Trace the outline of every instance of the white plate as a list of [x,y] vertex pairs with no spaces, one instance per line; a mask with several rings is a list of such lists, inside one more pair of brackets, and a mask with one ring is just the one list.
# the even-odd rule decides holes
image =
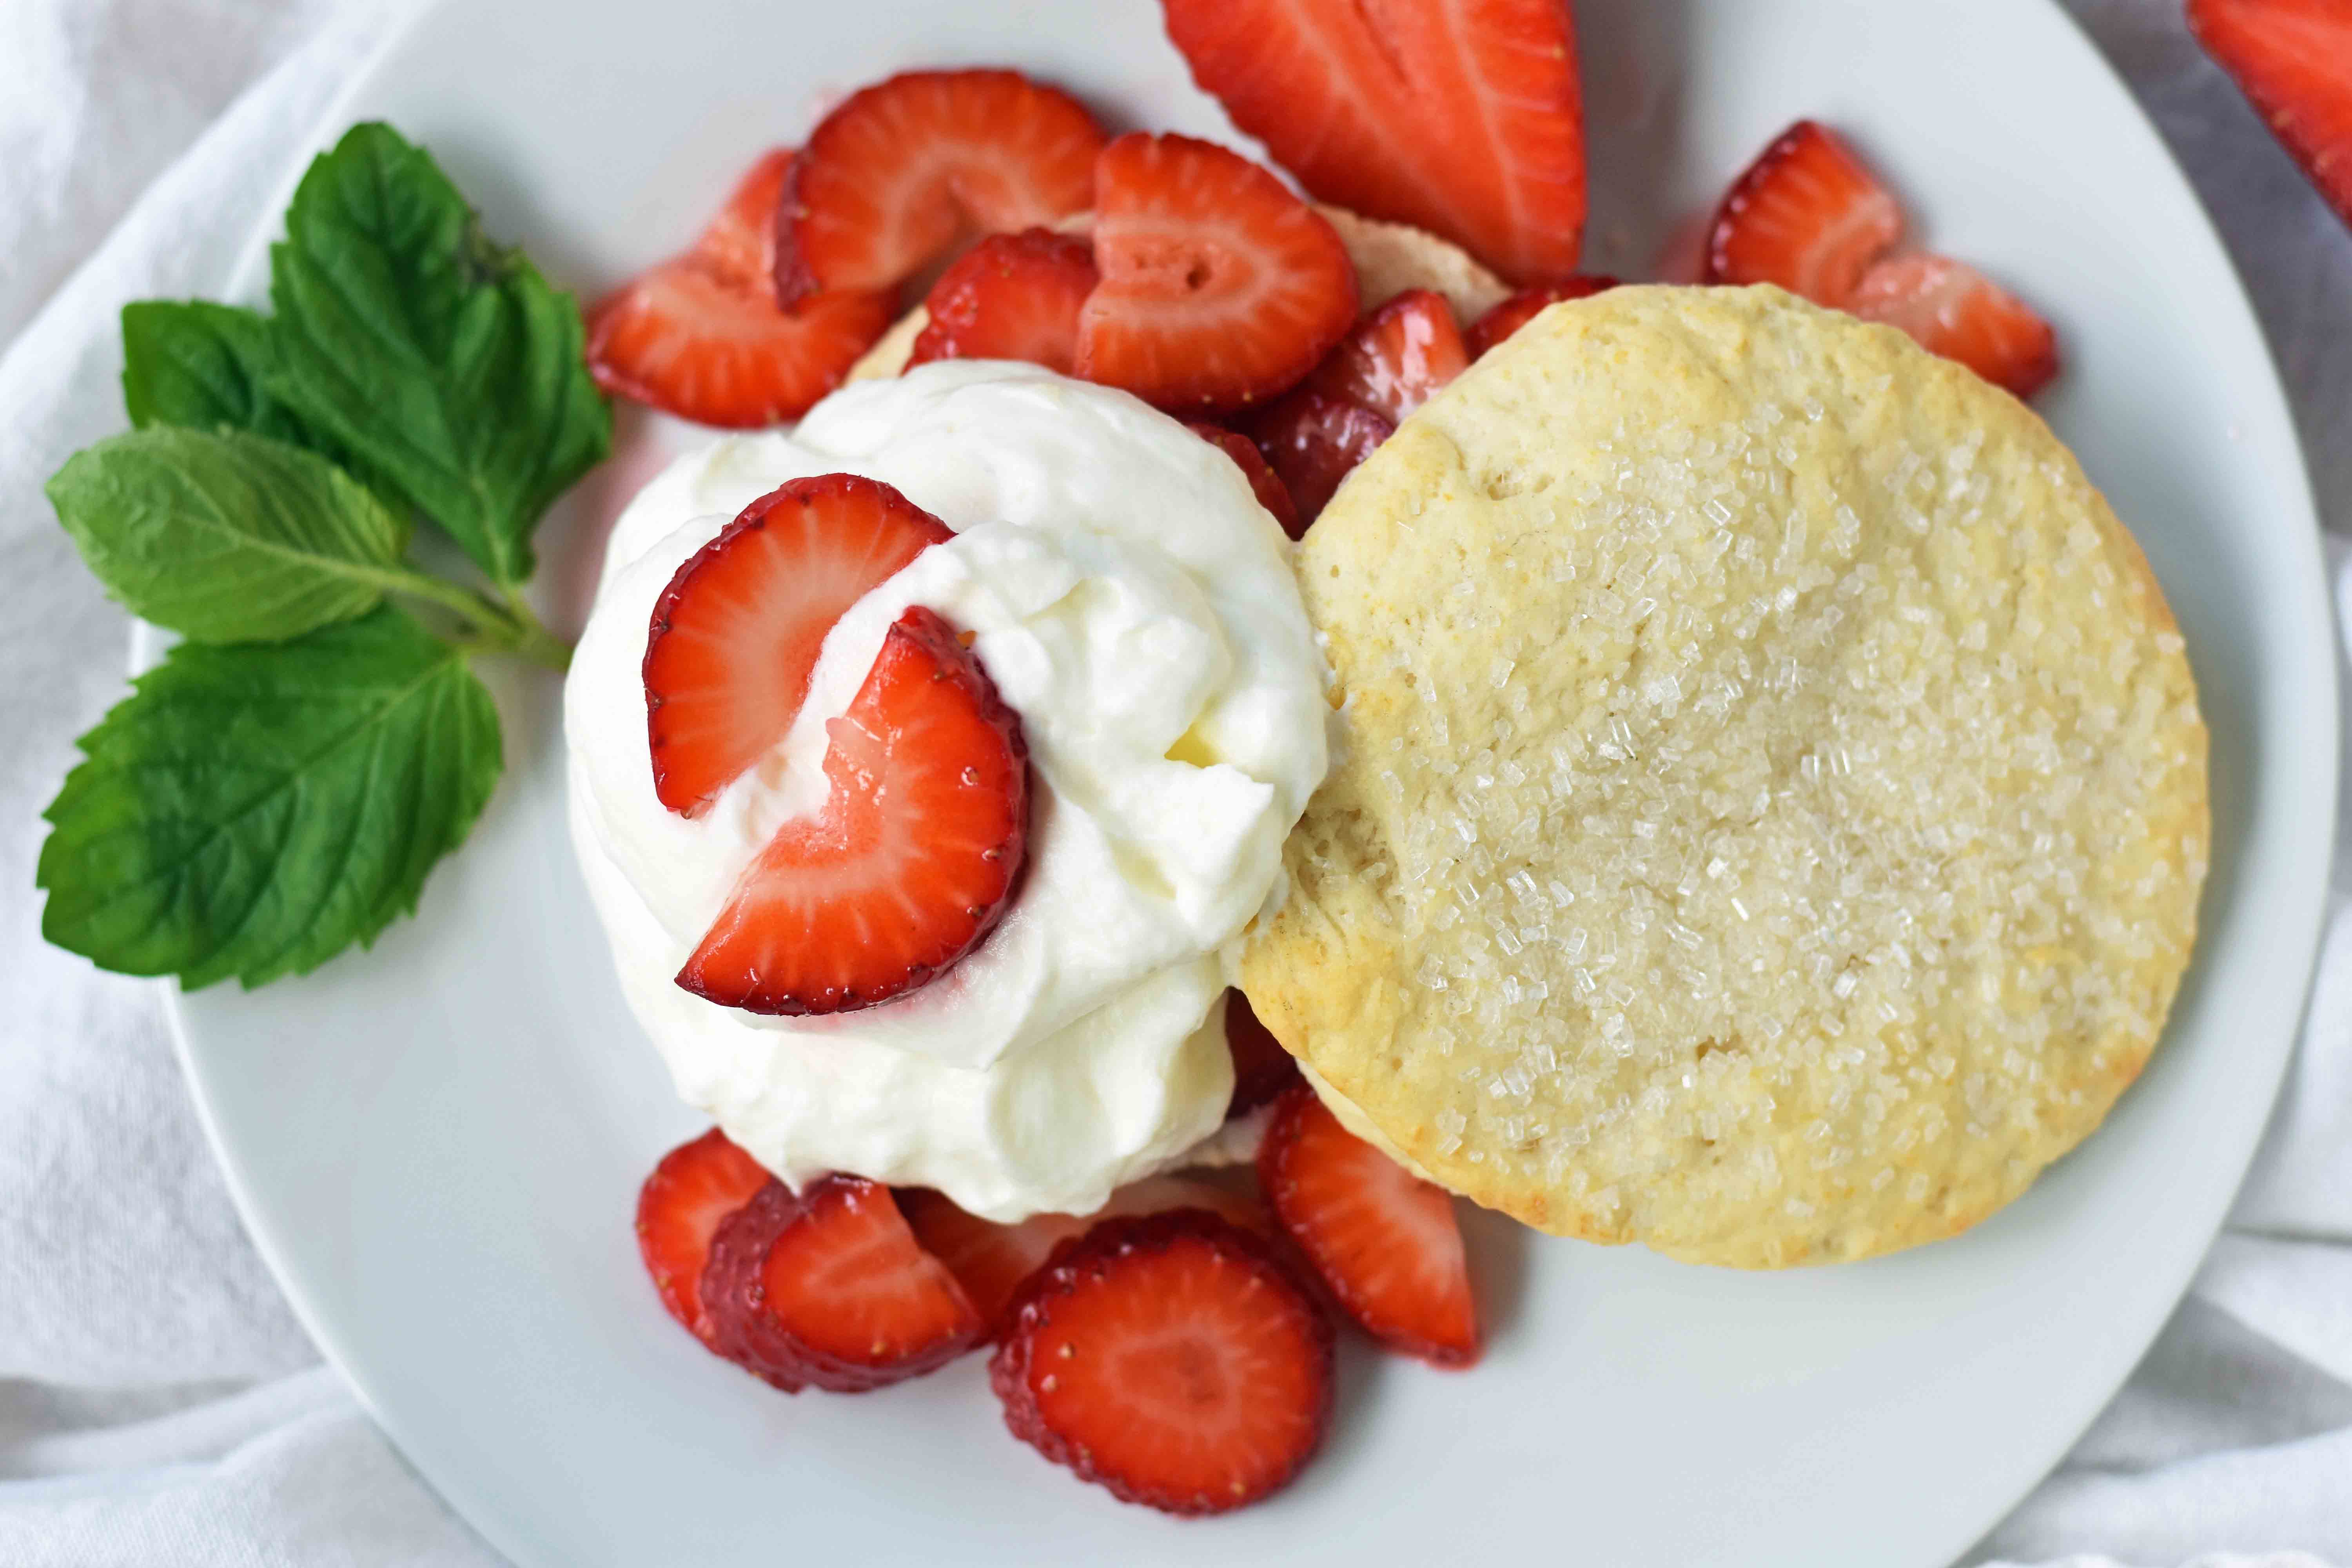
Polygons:
[[[2200,949],[2162,1049],[2102,1132],[2007,1212],[1960,1239],[1866,1265],[1766,1277],[1706,1270],[1481,1225],[1473,1237],[1496,1331],[1488,1359],[1467,1375],[1350,1353],[1330,1447],[1288,1495],[1222,1521],[1181,1523],[1114,1502],[1006,1438],[975,1360],[876,1396],[783,1398],[708,1355],[665,1319],[637,1266],[629,1223],[635,1185],[661,1149],[695,1129],[624,1008],[563,834],[554,682],[518,672],[502,689],[510,773],[471,844],[433,878],[419,918],[305,981],[178,1003],[186,1066],[248,1224],[311,1331],[416,1467],[492,1542],[525,1565],[815,1561],[1423,1563],[1497,1556],[1625,1564],[1934,1565],[1962,1551],[2053,1463],[2135,1362],[2179,1296],[2240,1180],[2288,1053],[2314,952],[2335,793],[2335,676],[2315,525],[2295,440],[2257,328],[2215,237],[2157,137],[2094,51],[2044,0],[1582,0],[1598,192],[1592,265],[1642,274],[1671,218],[1703,207],[1777,128],[1808,112],[1848,127],[1908,198],[1929,240],[2008,278],[2056,318],[2070,364],[2043,406],[2145,543],[2184,626],[2213,733],[2216,851]],[[347,104],[429,143],[502,237],[522,239],[557,278],[593,290],[683,242],[757,148],[801,134],[827,96],[898,67],[941,61],[1010,62],[1075,86],[1113,121],[1231,135],[1161,37],[1150,0],[510,0],[442,7],[390,51]],[[577,595],[603,495],[574,501],[544,531],[552,596]]]

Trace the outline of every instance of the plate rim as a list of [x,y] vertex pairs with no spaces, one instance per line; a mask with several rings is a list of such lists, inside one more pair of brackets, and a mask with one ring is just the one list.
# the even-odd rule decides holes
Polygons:
[[[2319,797],[2329,853],[2308,858],[2300,888],[2283,886],[2268,891],[2298,895],[2290,911],[2296,962],[2284,967],[2301,977],[2292,1014],[2261,1068],[2269,1080],[2252,1134],[2226,1163],[2230,1179],[2210,1189],[2210,1212],[2181,1229],[2200,1241],[2161,1294],[2149,1320],[2105,1341],[2132,1348],[2100,1382],[2105,1391],[2078,1421],[2052,1427],[2055,1441],[2022,1447],[2002,1501],[1962,1537],[1942,1542],[1940,1561],[1955,1560],[2006,1519],[2062,1461],[2112,1402],[2181,1303],[2226,1223],[2267,1133],[2302,1037],[2326,927],[2329,870],[2340,829],[2334,804],[2341,795],[2343,666],[2316,495],[2294,405],[2278,369],[2278,356],[2227,239],[2175,150],[2133,88],[2082,21],[2059,0],[2021,0],[2058,20],[2081,55],[2103,76],[2179,182],[2225,269],[2232,302],[2249,325],[2263,372],[2262,416],[2284,434],[2293,473],[2280,476],[2290,505],[2280,527],[2309,565],[2296,592],[2301,617],[2316,621],[2328,657],[2311,699],[2310,752],[2325,760],[2298,791]],[[542,1560],[542,1545],[512,1529],[495,1486],[479,1485],[377,1398],[375,1379],[313,1302],[272,1228],[261,1222],[262,1206],[219,1121],[208,1076],[184,1005],[187,994],[168,976],[147,981],[161,997],[166,1027],[207,1144],[244,1229],[305,1334],[406,1465],[465,1526],[503,1557],[521,1564]],[[301,140],[224,279],[224,296],[249,295],[282,224],[282,213],[310,161],[331,144],[408,40],[462,0],[425,0],[387,28]],[[167,636],[145,622],[133,621],[128,666],[134,676],[160,659]]]

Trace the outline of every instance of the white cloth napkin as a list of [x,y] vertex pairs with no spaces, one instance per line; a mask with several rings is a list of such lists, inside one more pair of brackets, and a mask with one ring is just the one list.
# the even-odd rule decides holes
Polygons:
[[[338,92],[414,0],[0,0],[0,1560],[13,1568],[337,1564],[348,1568],[492,1568],[498,1558],[414,1479],[305,1340],[241,1231],[199,1134],[151,992],[40,944],[32,877],[43,805],[72,757],[71,740],[120,694],[127,627],[80,567],[38,489],[70,449],[121,427],[115,310],[131,298],[218,294],[238,247]],[[2193,1291],[2124,1392],[2065,1463],[1968,1561],[2209,1568],[2352,1568],[2352,856],[2337,855],[2336,907],[2301,1053],[2255,1173]],[[2352,533],[2352,242],[2181,28],[2178,0],[2070,0],[2179,150],[2248,278],[2298,405],[2326,521]]]

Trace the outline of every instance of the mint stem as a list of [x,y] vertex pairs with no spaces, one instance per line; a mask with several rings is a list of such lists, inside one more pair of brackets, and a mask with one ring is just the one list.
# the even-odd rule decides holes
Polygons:
[[520,638],[510,650],[514,655],[541,664],[559,674],[568,672],[572,652],[571,646],[553,635],[526,607],[520,611],[528,623],[520,629]]
[[466,622],[470,634],[447,639],[470,652],[496,652],[529,659],[561,673],[568,669],[572,648],[544,627],[517,588],[504,588],[505,605],[496,603],[484,595],[422,573],[404,569],[393,573],[387,585],[394,592],[436,605]]

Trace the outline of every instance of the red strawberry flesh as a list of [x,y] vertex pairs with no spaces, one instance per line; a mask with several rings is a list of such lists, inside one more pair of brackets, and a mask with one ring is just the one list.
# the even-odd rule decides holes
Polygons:
[[887,327],[891,314],[887,295],[850,291],[818,294],[790,311],[778,310],[765,289],[733,283],[691,257],[657,267],[598,304],[590,315],[587,351],[591,372],[604,391],[701,424],[728,428],[759,428],[796,418],[842,383],[851,366]]
[[1393,297],[1357,324],[1310,377],[1307,384],[1315,391],[1375,412],[1392,426],[1398,424],[1468,366],[1470,356],[1446,299],[1431,289],[1411,289]]
[[1576,267],[1586,205],[1584,143],[1573,26],[1566,0],[1163,0],[1168,31],[1199,82],[1314,195],[1372,216],[1412,224],[1449,238],[1514,279],[1564,275]]
[[1465,345],[1472,359],[1477,359],[1513,334],[1551,304],[1586,298],[1619,285],[1619,279],[1604,275],[1579,275],[1558,282],[1539,284],[1517,290],[1486,311],[1464,331]]
[[1240,468],[1258,502],[1275,520],[1289,538],[1297,539],[1304,532],[1288,491],[1252,439],[1233,430],[1212,425],[1194,423],[1188,427],[1223,452]]
[[698,1290],[712,1332],[706,1342],[719,1355],[788,1393],[796,1393],[810,1381],[807,1366],[789,1337],[769,1322],[761,1310],[761,1268],[774,1240],[801,1213],[801,1199],[782,1183],[772,1179],[719,1224],[711,1237]]
[[778,147],[766,153],[741,177],[725,204],[697,239],[692,253],[728,280],[755,285],[772,279],[774,267],[775,220],[781,195],[795,155],[793,149]]
[[748,174],[689,251],[647,271],[599,301],[587,315],[586,359],[604,390],[706,425],[753,428],[796,417],[838,384],[853,363],[887,326],[892,312],[887,293],[854,290],[818,294],[788,311],[777,307],[769,280],[772,269],[774,216],[793,153],[781,149],[771,152]]
[[2053,328],[2029,307],[1971,267],[1941,257],[1922,253],[1891,258],[1871,268],[1857,288],[1849,308],[1856,315],[1898,327],[1932,352],[1954,359],[2020,397],[2031,396],[2056,375],[2060,362]]
[[1070,374],[1076,357],[1079,310],[1098,279],[1091,246],[1086,239],[1033,227],[1015,234],[989,236],[956,260],[931,289],[926,300],[928,320],[912,348],[909,364],[958,357],[1023,361]]
[[719,1330],[720,1352],[788,1390],[805,1384],[837,1392],[866,1392],[934,1370],[981,1343],[986,1326],[950,1272],[918,1243],[887,1186],[836,1174],[817,1182],[798,1198],[776,1183],[720,1227],[703,1287]]
[[2210,54],[2230,72],[2268,125],[2347,225],[2352,223],[2352,4],[2345,0],[2189,0],[2188,17],[2192,30]]
[[1105,140],[1087,110],[1069,95],[1004,69],[906,72],[859,90],[837,106],[814,131],[793,169],[779,216],[776,283],[779,298],[790,303],[822,289],[890,289],[978,235],[1049,226],[1092,205],[1095,156]]
[[1056,1248],[1076,1239],[1106,1217],[1152,1214],[1182,1207],[1208,1209],[1244,1228],[1272,1235],[1272,1218],[1255,1198],[1234,1188],[1192,1176],[1160,1175],[1121,1186],[1103,1208],[1089,1215],[1042,1213],[1013,1224],[997,1223],[968,1214],[942,1194],[927,1189],[903,1189],[898,1202],[920,1244],[951,1270],[993,1331],[1005,1322],[1007,1308],[1022,1285],[1051,1258]]
[[766,1014],[831,1013],[874,1005],[923,985],[982,941],[1005,909],[1022,867],[1027,830],[1027,756],[1018,721],[953,629],[932,611],[915,606],[892,626],[864,685],[843,716],[832,721],[824,768],[832,788],[820,812],[785,824],[741,879],[730,901],[677,977],[681,986],[719,1005]]
[[1799,121],[1777,138],[1735,184],[1719,208],[1709,236],[1706,282],[1738,285],[1772,283],[1831,309],[1844,307],[1865,269],[1901,238],[1904,219],[1897,203],[1839,135],[1814,121]]
[[1226,993],[1225,1033],[1234,1072],[1234,1086],[1227,1111],[1228,1119],[1246,1113],[1274,1100],[1300,1080],[1297,1063],[1254,1011],[1244,993],[1233,988]]
[[1332,1394],[1332,1335],[1328,1320],[1265,1242],[1205,1211],[1183,1209],[1150,1216],[1104,1221],[1032,1278],[1013,1304],[1012,1321],[991,1362],[991,1379],[1015,1436],[1124,1500],[1185,1515],[1220,1513],[1258,1500],[1288,1484],[1318,1449],[1328,1426]]
[[1219,146],[1181,136],[1122,136],[1105,148],[1097,164],[1094,252],[1102,278],[1081,310],[1075,369],[1080,377],[1123,388],[1166,409],[1197,411],[1238,408],[1277,393],[1303,377],[1348,329],[1358,310],[1355,271],[1336,232],[1267,171]]
[[635,1229],[643,1259],[667,1310],[707,1345],[713,1344],[714,1331],[700,1300],[699,1285],[713,1235],[726,1218],[744,1205],[772,1180],[768,1172],[716,1128],[668,1152],[643,1184],[637,1204]]
[[1310,390],[1295,393],[1276,403],[1254,424],[1253,432],[1259,449],[1289,494],[1303,533],[1327,504],[1347,475],[1395,430],[1381,415]]
[[666,807],[688,816],[698,816],[728,784],[783,739],[803,701],[824,637],[845,611],[931,545],[953,537],[950,530],[888,486],[856,475],[838,474],[793,480],[751,503],[712,542],[680,566],[653,611],[643,669],[655,789]]
[[1475,1363],[1481,1347],[1462,1239],[1451,1196],[1348,1131],[1307,1085],[1300,1085],[1282,1100],[1259,1153],[1260,1184],[1283,1225],[1346,1310],[1371,1336],[1391,1348],[1449,1367]]

